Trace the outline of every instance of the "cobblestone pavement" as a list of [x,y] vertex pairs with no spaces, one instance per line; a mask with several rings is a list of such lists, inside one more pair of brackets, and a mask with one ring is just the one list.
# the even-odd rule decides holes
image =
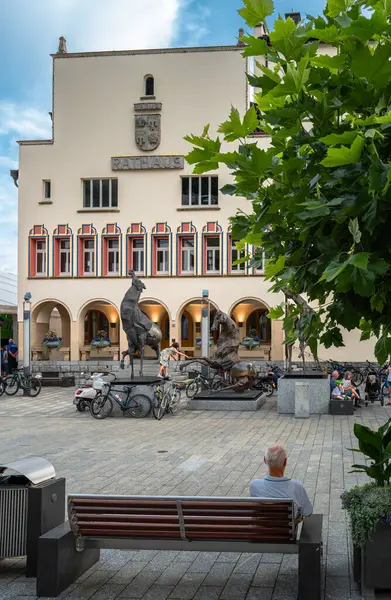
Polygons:
[[[378,404],[357,411],[353,417],[318,416],[303,420],[277,415],[274,401],[269,401],[259,412],[191,412],[185,410],[185,402],[176,417],[168,416],[158,423],[154,418],[138,420],[119,417],[97,422],[88,414],[77,413],[72,403],[72,389],[45,388],[38,398],[0,397],[0,461],[4,462],[31,455],[43,456],[53,463],[58,475],[66,477],[68,492],[79,493],[217,495],[246,496],[251,479],[265,474],[262,462],[265,445],[277,442],[284,443],[289,451],[288,475],[303,481],[317,513],[324,514],[324,600],[353,600],[361,597],[352,579],[347,525],[340,504],[340,494],[359,480],[349,472],[353,456],[346,448],[353,446],[352,430],[355,420],[376,428],[391,415],[391,410]],[[212,553],[133,551],[103,551],[100,562],[60,596],[72,600],[108,600],[134,598],[145,600],[292,600],[297,598],[297,557],[293,555],[264,555]],[[2,560],[0,564],[0,598],[6,600],[35,599],[35,580],[26,579],[23,574],[23,561]]]

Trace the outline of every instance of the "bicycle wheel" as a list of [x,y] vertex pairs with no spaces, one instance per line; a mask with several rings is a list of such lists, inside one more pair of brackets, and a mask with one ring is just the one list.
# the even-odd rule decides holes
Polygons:
[[153,407],[153,412],[154,416],[157,420],[161,420],[164,415],[165,414],[168,401],[168,393],[164,394],[162,398],[158,396],[159,397],[155,397],[155,399]]
[[29,392],[28,393],[30,397],[34,397],[38,396],[41,390],[42,386],[41,380],[34,377],[27,377],[29,378],[26,378],[24,389]]
[[274,389],[273,384],[268,382],[264,382],[263,385],[263,392],[267,395],[265,396],[270,397],[273,395]]
[[186,395],[189,399],[193,399],[198,392],[199,388],[199,384],[198,380],[194,379],[187,384],[186,387],[185,391]]
[[91,403],[90,407],[90,411],[93,417],[100,420],[107,418],[111,413],[113,409],[113,404],[111,398],[107,395],[98,395]]
[[141,394],[137,394],[131,398],[130,402],[131,406],[124,411],[130,416],[134,418],[142,418],[146,417],[150,414],[152,407],[151,400],[147,395]]
[[5,389],[5,394],[9,396],[11,396],[15,395],[18,391],[20,387],[20,382],[17,376],[16,376],[12,374],[6,377],[4,381]]
[[1,397],[4,393],[5,389],[5,384],[3,380],[1,378],[0,383],[0,395]]
[[362,384],[364,380],[364,376],[363,375],[360,371],[356,370],[353,370],[352,373],[352,382],[358,387]]
[[179,406],[181,398],[181,394],[179,390],[177,389],[176,389],[171,399],[171,401],[169,405],[169,412],[173,415],[177,413]]

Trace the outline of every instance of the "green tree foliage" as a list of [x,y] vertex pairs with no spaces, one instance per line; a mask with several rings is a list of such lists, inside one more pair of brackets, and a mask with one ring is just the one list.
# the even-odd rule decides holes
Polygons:
[[[233,234],[242,249],[247,242],[259,249],[254,261],[260,263],[262,249],[268,256],[266,275],[275,291],[287,291],[293,299],[303,293],[316,309],[303,319],[304,334],[312,350],[316,352],[318,339],[327,347],[344,345],[339,328],[353,329],[361,326],[363,340],[375,335],[377,339],[375,353],[381,363],[391,352],[391,278],[390,273],[391,235],[391,0],[329,0],[323,15],[297,25],[290,19],[276,19],[269,43],[250,35],[245,36],[244,56],[253,56],[258,67],[248,80],[258,91],[255,96],[257,108],[252,107],[242,117],[234,107],[229,117],[219,128],[224,141],[233,144],[229,152],[221,152],[222,138],[210,139],[208,126],[201,135],[185,138],[195,147],[186,158],[197,174],[216,169],[221,162],[231,169],[234,184],[223,187],[223,193],[247,198],[252,203],[248,214],[240,212],[232,218]],[[273,12],[272,0],[244,0],[244,7],[239,11],[250,28]],[[251,135],[258,128],[270,135],[270,147],[263,151]],[[293,327],[294,315],[290,314],[284,328],[290,337],[300,335]],[[327,55],[318,52],[323,41],[335,49]],[[262,66],[258,57],[266,53],[269,67]]]

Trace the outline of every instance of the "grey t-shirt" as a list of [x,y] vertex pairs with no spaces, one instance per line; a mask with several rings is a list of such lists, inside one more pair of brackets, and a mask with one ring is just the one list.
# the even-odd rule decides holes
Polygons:
[[301,482],[285,477],[275,477],[268,475],[263,479],[255,480],[251,481],[250,490],[250,496],[264,498],[288,498],[293,499],[297,508],[296,516],[300,516],[307,517],[311,515],[313,511],[313,507]]

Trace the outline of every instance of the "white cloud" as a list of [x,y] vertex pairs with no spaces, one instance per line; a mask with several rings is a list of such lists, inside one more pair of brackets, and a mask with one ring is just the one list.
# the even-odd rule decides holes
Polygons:
[[16,169],[18,165],[18,161],[13,160],[8,156],[1,156],[0,154],[0,170],[1,168],[10,169]]
[[[17,190],[9,176],[9,170],[17,167],[17,139],[51,139],[51,122],[47,111],[51,103],[49,54],[57,51],[58,36],[66,37],[68,52],[158,48],[171,46],[181,29],[181,38],[187,46],[199,45],[203,37],[209,32],[206,23],[211,14],[209,9],[195,0],[43,0],[36,2],[21,0],[16,11],[14,0],[0,0],[9,5],[10,29],[14,28],[11,39],[15,40],[15,47],[9,50],[17,56],[18,76],[22,83],[26,53],[31,57],[29,64],[32,75],[25,90],[19,86],[18,99],[12,95],[0,99],[0,271],[17,272]],[[22,90],[26,99],[19,102]]]
[[9,174],[1,172],[0,175],[0,263],[0,271],[17,273],[17,190]]
[[4,135],[11,134],[16,134],[21,137],[29,139],[51,138],[51,123],[50,118],[47,112],[23,106],[17,103],[0,101],[0,133]]

